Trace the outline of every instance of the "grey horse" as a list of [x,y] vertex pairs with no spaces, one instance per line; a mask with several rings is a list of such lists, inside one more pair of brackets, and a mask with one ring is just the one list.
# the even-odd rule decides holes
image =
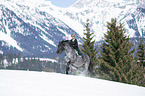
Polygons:
[[91,66],[89,65],[93,65],[89,63],[91,63],[90,60],[89,56],[83,52],[81,52],[83,55],[85,59],[85,62],[83,58],[82,60],[82,57],[78,55],[75,49],[70,45],[69,40],[65,40],[67,41],[63,41],[59,42],[57,50],[57,52],[55,53],[60,54],[64,51],[65,53],[65,58],[64,58],[67,63],[66,68],[66,74],[71,73],[69,72],[71,67],[71,69],[74,69],[80,72],[80,71],[84,73],[86,74],[84,75],[87,75],[89,71],[90,73],[91,71]]

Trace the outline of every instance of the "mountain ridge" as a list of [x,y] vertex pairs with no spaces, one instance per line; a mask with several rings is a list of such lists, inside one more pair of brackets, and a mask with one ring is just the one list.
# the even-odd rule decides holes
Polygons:
[[102,38],[107,31],[107,23],[113,18],[117,18],[118,24],[121,22],[123,24],[127,34],[132,38],[141,38],[145,38],[145,6],[144,8],[145,1],[141,2],[137,0],[128,1],[130,0],[123,0],[119,2],[113,2],[117,0],[112,1],[108,0],[79,0],[71,6],[67,8],[63,8],[57,7],[51,4],[51,2],[43,0],[39,1],[40,0],[31,0],[33,1],[25,0],[1,0],[0,3],[0,34],[2,34],[0,37],[0,49],[1,53],[7,53],[9,52],[16,53],[14,52],[21,53],[26,56],[47,57],[54,57],[57,55],[56,52],[58,42],[62,40],[71,39],[70,34],[76,34],[76,37],[81,44],[83,35],[84,36],[83,31],[85,27],[86,20],[89,19],[91,31],[95,33],[95,38],[94,38],[97,42],[102,41]]
[[[39,11],[39,10],[35,8],[34,10],[32,7],[32,10],[30,14],[29,13],[28,15],[29,11],[26,13],[18,9],[14,11],[9,9],[7,3],[7,6],[1,5],[0,8],[1,16],[0,21],[0,33],[2,33],[5,38],[1,39],[0,40],[0,50],[4,51],[3,52],[3,53],[14,52],[19,52],[26,56],[45,57],[53,57],[55,53],[57,45],[59,41],[70,37],[69,35],[73,33],[79,38],[78,34],[72,29],[64,23],[58,19],[55,18],[49,14],[45,12]],[[18,7],[24,7],[27,9],[28,6],[22,6],[18,5],[18,6],[14,8],[14,9]],[[9,42],[13,41],[15,41],[15,45]]]
[[[141,22],[138,20],[137,19],[137,17],[141,16],[143,17],[139,19],[143,21],[144,23],[145,19],[145,13],[143,12],[141,12],[142,15],[139,14],[140,11],[138,9],[144,5],[145,3],[138,0],[131,0],[133,1],[126,0],[122,0],[122,2],[113,2],[109,0],[82,0],[78,0],[77,2],[70,7],[66,9],[56,9],[52,10],[55,11],[55,14],[49,10],[50,13],[57,18],[58,18],[63,21],[72,28],[83,37],[83,31],[86,20],[89,19],[90,21],[91,28],[92,32],[95,32],[95,34],[99,34],[100,35],[96,36],[96,40],[98,41],[102,40],[103,34],[107,32],[107,22],[110,22],[111,18],[117,18],[118,23],[123,23],[128,35],[130,35],[131,38],[135,36],[136,35],[135,32],[144,33],[144,28],[145,24],[139,24]],[[139,25],[138,30],[135,29],[137,28],[131,28],[131,24],[133,25],[134,22],[130,22],[134,17],[138,21],[134,23]],[[75,28],[76,23],[81,28]],[[78,7],[80,6],[84,6],[83,8]],[[71,22],[67,22],[68,20],[73,21]],[[144,37],[140,34],[139,33],[140,37]],[[78,4],[79,6],[77,6]],[[137,14],[134,14],[135,13]]]

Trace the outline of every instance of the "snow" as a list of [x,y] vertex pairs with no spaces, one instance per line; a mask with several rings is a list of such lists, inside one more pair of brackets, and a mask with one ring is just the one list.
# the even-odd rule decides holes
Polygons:
[[71,35],[67,33],[67,32],[63,30],[58,27],[56,28],[63,33],[63,35],[64,33],[66,37],[64,38],[67,39],[71,39]]
[[0,54],[3,54],[3,52],[4,51],[0,50]]
[[12,37],[11,38],[8,30],[7,28],[7,32],[9,33],[6,34],[0,31],[0,36],[1,36],[0,40],[4,41],[9,44],[9,45],[14,47],[21,51],[22,53],[23,50]]
[[51,40],[45,35],[42,33],[42,36],[40,35],[41,38],[47,42],[55,47],[56,47],[55,43]]
[[59,63],[58,62],[58,61],[54,59],[46,58],[39,58],[41,62],[42,61],[50,61],[54,63],[55,62]]
[[58,61],[54,59],[48,58],[42,58],[34,57],[36,58],[32,57],[34,58],[30,57],[32,58],[25,58],[26,60],[31,59],[37,59],[38,60],[39,59],[41,61],[49,61],[54,63],[55,62],[59,63],[58,62]]
[[[111,18],[117,18],[117,20],[121,20],[117,23],[125,23],[125,25],[128,31],[129,31],[128,34],[129,35],[133,37],[135,33],[135,31],[130,30],[126,21],[132,19],[128,17],[130,17],[133,16],[129,14],[135,13],[138,5],[137,1],[138,2],[142,2],[141,1],[135,0],[79,0],[69,8],[63,8],[57,7],[52,4],[51,5],[51,1],[41,0],[1,0],[0,2],[8,8],[15,12],[16,15],[23,19],[26,23],[30,23],[32,25],[37,27],[43,31],[44,33],[49,35],[50,36],[52,35],[48,33],[48,32],[39,25],[40,24],[45,22],[47,26],[46,28],[50,29],[49,28],[49,21],[46,19],[49,18],[54,17],[56,18],[50,22],[53,22],[56,26],[60,27],[59,26],[67,27],[68,26],[78,33],[81,37],[84,37],[83,31],[85,28],[85,24],[87,19],[90,19],[91,31],[99,35],[95,35],[95,37],[96,41],[100,41],[106,32],[107,30],[107,23],[105,22],[110,22]],[[136,21],[136,22],[138,26],[138,30],[141,36],[142,36],[142,30],[144,30],[144,22],[143,18],[139,19],[141,21]],[[46,17],[39,14],[39,11],[42,11],[52,15]],[[52,45],[55,46],[52,41],[48,40],[44,35],[43,38],[44,39],[49,43],[50,41]],[[68,36],[65,31],[63,31],[59,28],[61,32],[67,35],[66,38],[70,38]],[[67,25],[63,26],[65,24],[59,23],[61,22],[57,23],[59,20],[64,22]],[[24,31],[18,28],[18,29],[14,31],[18,31],[22,32]],[[17,5],[21,5],[21,7],[19,6]],[[138,15],[136,16],[140,16],[142,15]],[[143,1],[142,1],[143,3],[145,2]],[[138,20],[137,17],[136,20]]]
[[104,1],[115,2],[123,2],[123,0],[106,0]]
[[[96,35],[95,37],[96,41],[100,41],[106,32],[107,28],[106,22],[110,22],[111,18],[117,18],[117,20],[121,20],[117,23],[125,23],[126,26],[128,26],[127,22],[126,24],[126,20],[130,20],[130,18],[127,19],[127,17],[131,16],[131,15],[127,13],[131,13],[131,14],[135,12],[137,7],[141,1],[135,0],[78,0],[77,2],[70,7],[68,8],[63,9],[61,8],[57,8],[53,6],[45,6],[39,7],[39,9],[46,12],[59,19],[69,26],[71,28],[74,30],[82,37],[84,36],[83,34],[83,30],[85,29],[84,25],[85,25],[87,19],[88,19],[92,22],[90,22],[92,32],[99,35]],[[128,31],[128,36],[130,36],[134,37],[136,31],[130,31],[130,27],[126,27],[129,32]],[[142,35],[142,31],[144,28],[144,26],[138,30],[140,34],[141,35]],[[140,21],[136,21],[138,24],[138,28],[143,25],[144,25],[144,23],[142,24],[138,22]],[[138,13],[137,14],[137,16],[140,16]],[[143,0],[142,2],[144,2]],[[46,10],[47,9],[49,10]]]
[[[58,62],[58,61],[54,59],[46,58],[34,58],[38,60],[39,59],[41,61],[49,61],[54,63],[55,62],[59,63]],[[24,58],[27,60],[28,60],[28,58]],[[29,59],[31,59],[30,57]],[[32,59],[34,59],[33,57]]]
[[40,72],[28,71],[4,70],[0,70],[0,77],[1,75],[0,82],[0,92],[1,96],[144,96],[145,92],[145,87],[138,87],[140,86],[126,84],[120,83],[104,80],[86,77],[81,76],[67,75],[58,73]]

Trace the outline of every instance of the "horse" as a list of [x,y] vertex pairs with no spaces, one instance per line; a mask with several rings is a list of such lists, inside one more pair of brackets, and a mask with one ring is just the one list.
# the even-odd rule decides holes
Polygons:
[[66,67],[66,74],[70,73],[70,68],[76,70],[80,72],[81,75],[82,71],[85,75],[89,73],[90,71],[91,73],[91,66],[89,65],[92,65],[90,61],[90,59],[88,55],[81,51],[82,55],[84,56],[85,60],[80,56],[78,55],[76,51],[72,46],[71,44],[70,46],[69,40],[64,40],[66,41],[60,41],[62,42],[59,41],[58,47],[56,53],[59,54],[61,54],[64,50],[65,54],[64,60],[67,62]]

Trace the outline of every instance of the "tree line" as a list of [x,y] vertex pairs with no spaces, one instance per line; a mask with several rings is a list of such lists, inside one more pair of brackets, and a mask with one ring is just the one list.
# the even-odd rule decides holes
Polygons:
[[0,54],[0,69],[7,69],[18,70],[22,70],[37,71],[42,71],[53,72],[66,73],[64,72],[65,70],[65,66],[62,61],[64,60],[58,60],[58,62],[53,62],[44,60],[40,60],[40,58],[30,57],[26,57],[21,55],[20,53],[16,54],[10,53],[6,53],[8,54]]
[[[119,23],[119,25],[116,19],[111,19],[111,22],[107,22],[107,32],[108,33],[104,34],[103,41],[99,47],[98,49],[98,46],[95,46],[94,33],[95,32],[90,32],[90,28],[89,21],[88,19],[85,26],[83,41],[83,43],[81,46],[82,51],[86,53],[90,58],[93,63],[93,65],[92,72],[95,77],[120,82],[131,84],[133,84],[141,86],[145,86],[145,45],[143,42],[144,37],[140,39],[140,44],[139,44],[137,49],[133,48],[134,44],[130,42],[130,37],[126,35],[126,32],[124,28],[123,29],[123,24]],[[134,55],[134,53],[136,50],[136,55]]]

